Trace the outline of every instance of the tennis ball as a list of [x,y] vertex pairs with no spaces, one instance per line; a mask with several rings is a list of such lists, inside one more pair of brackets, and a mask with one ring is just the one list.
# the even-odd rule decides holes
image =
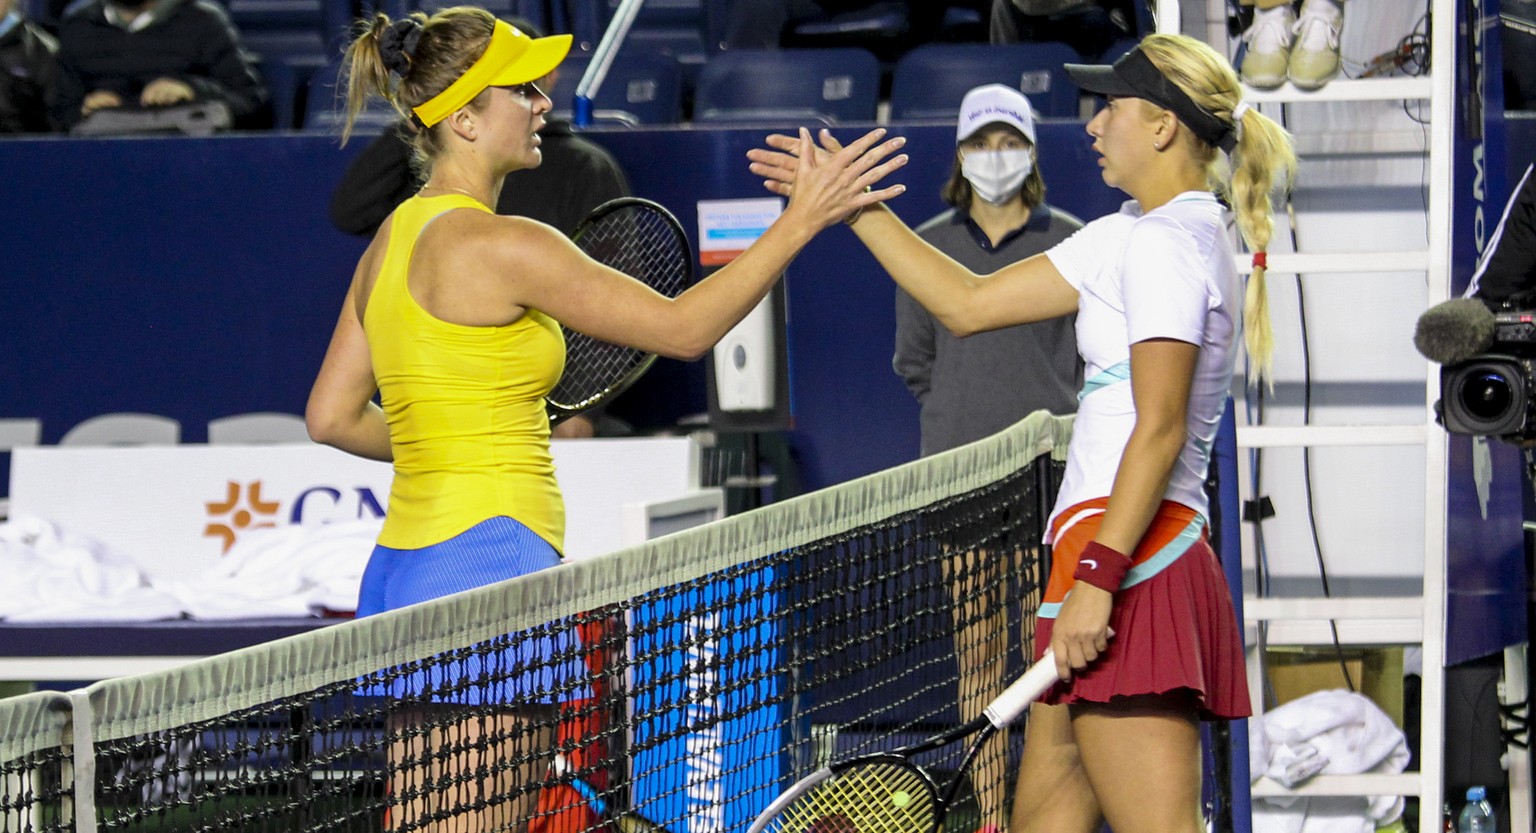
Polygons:
[[891,804],[897,808],[905,808],[911,802],[912,798],[911,794],[904,790],[899,790],[891,794]]

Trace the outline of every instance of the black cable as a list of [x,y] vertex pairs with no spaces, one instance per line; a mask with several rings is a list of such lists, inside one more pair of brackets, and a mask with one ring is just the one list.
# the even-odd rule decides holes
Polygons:
[[[1302,446],[1304,496],[1308,520],[1324,598],[1332,598],[1331,589],[1317,521],[1311,468],[1312,450],[1310,446]],[[1312,369],[1306,310],[1303,275],[1295,274],[1303,366],[1303,425],[1311,425]],[[1331,641],[1346,686],[1350,692],[1356,692],[1357,688],[1350,672],[1343,652],[1336,619],[1329,619],[1329,626]],[[1285,210],[1292,251],[1300,251],[1299,232],[1292,196],[1289,190],[1285,194]],[[1281,124],[1288,127],[1289,105],[1282,105]]]

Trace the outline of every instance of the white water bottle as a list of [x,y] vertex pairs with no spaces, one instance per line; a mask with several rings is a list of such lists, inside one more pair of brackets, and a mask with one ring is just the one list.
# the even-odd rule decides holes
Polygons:
[[1486,797],[1486,789],[1482,786],[1475,786],[1468,789],[1466,796],[1467,800],[1460,814],[1456,833],[1495,833],[1496,829],[1494,812]]

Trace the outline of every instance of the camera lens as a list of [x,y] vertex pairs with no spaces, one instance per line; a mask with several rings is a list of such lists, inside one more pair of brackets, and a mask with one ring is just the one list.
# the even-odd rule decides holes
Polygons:
[[1517,358],[1499,355],[1488,355],[1459,364],[1442,367],[1443,422],[1448,432],[1462,434],[1496,436],[1510,436],[1526,429],[1527,413],[1533,404],[1527,401],[1530,378],[1524,363]]
[[1481,420],[1495,420],[1507,412],[1513,400],[1513,394],[1508,379],[1496,372],[1482,372],[1466,379],[1460,393],[1461,402],[1467,413]]

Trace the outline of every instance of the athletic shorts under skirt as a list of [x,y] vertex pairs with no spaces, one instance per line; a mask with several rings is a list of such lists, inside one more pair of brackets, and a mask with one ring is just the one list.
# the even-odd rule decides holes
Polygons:
[[[1155,695],[1165,698],[1188,695],[1202,720],[1229,720],[1251,715],[1242,637],[1222,568],[1203,531],[1184,550],[1154,574],[1117,592],[1109,623],[1115,633],[1105,653],[1069,681],[1056,683],[1040,700],[1054,705],[1085,702],[1114,704],[1128,697]],[[1052,585],[1070,584],[1083,548],[1097,536],[1103,513],[1076,511],[1102,501],[1090,501],[1061,513],[1061,519],[1077,519],[1053,534]],[[1142,550],[1163,551],[1191,515],[1186,508],[1167,503],[1138,549],[1138,563],[1148,559]],[[1035,652],[1037,660],[1049,645],[1054,621],[1043,608],[1036,626]]]
[[[548,542],[514,519],[496,516],[444,542],[410,551],[376,545],[363,575],[356,616],[362,617],[469,590],[560,564],[560,556]],[[549,703],[586,696],[587,687],[579,683],[586,675],[575,630],[571,629],[538,636],[518,636],[507,647],[440,662],[428,668],[408,672],[385,683],[360,689],[358,694],[400,697],[425,697],[431,701],[469,704],[535,702]],[[490,675],[486,682],[473,683],[482,673]]]

